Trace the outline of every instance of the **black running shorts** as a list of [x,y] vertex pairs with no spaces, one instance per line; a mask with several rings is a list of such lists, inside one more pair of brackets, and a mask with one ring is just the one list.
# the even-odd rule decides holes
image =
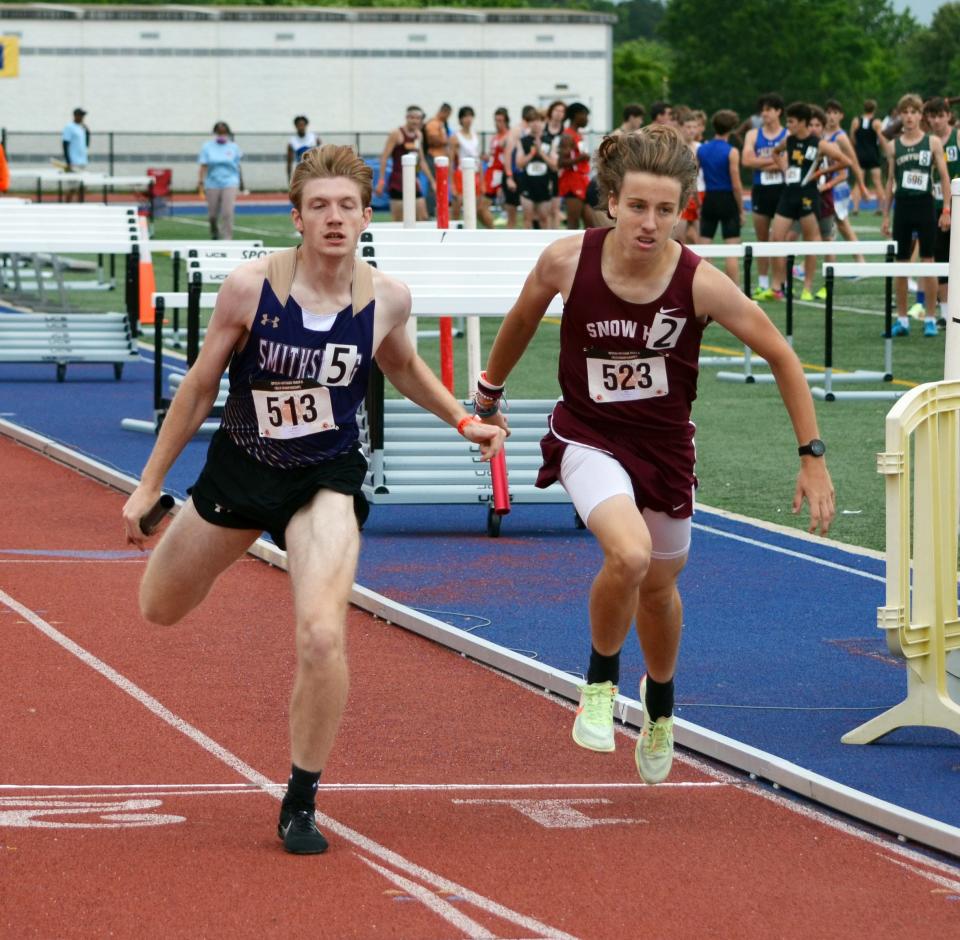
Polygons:
[[739,208],[735,197],[732,191],[708,191],[704,195],[703,201],[700,209],[700,234],[705,238],[712,239],[719,224],[724,240],[739,237],[741,229]]
[[934,258],[937,224],[934,199],[931,194],[914,197],[900,197],[895,200],[893,214],[892,238],[897,242],[897,261],[909,261],[912,255],[914,237],[919,242],[919,258]]
[[751,207],[753,213],[771,218],[775,215],[780,195],[784,187],[782,183],[772,185],[754,185],[751,191]]
[[353,496],[355,516],[361,528],[369,513],[369,506],[361,489],[367,472],[367,462],[357,444],[343,453],[310,466],[285,469],[271,467],[256,460],[231,441],[222,429],[216,432],[209,446],[206,463],[193,487],[188,490],[199,515],[211,524],[229,528],[266,530],[279,548],[286,550],[285,530],[295,513],[312,499],[317,491],[324,488]]

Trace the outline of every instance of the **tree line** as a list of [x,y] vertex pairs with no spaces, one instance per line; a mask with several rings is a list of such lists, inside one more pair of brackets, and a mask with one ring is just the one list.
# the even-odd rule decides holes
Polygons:
[[[943,3],[926,28],[908,12],[896,12],[890,0],[736,0],[623,0],[410,0],[258,0],[230,0],[230,5],[291,6],[543,8],[603,12],[615,15],[613,66],[614,115],[618,115],[626,103],[667,99],[711,112],[730,107],[744,116],[752,114],[758,94],[776,90],[786,101],[839,99],[850,115],[859,111],[865,98],[876,98],[884,110],[909,90],[926,97],[960,95],[960,2]],[[118,5],[154,5],[169,0],[87,0]],[[217,5],[217,0],[193,0],[193,5]]]

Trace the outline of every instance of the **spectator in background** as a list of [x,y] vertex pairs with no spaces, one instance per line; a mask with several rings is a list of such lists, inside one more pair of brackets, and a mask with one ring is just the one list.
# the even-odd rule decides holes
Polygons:
[[612,133],[617,134],[631,133],[642,127],[645,115],[645,110],[641,104],[629,104],[624,107],[622,114],[622,124]]
[[[84,121],[87,112],[79,107],[73,110],[73,121],[64,128],[62,135],[62,146],[64,157],[64,169],[68,171],[82,171],[86,169],[89,161],[88,154],[90,139],[90,132]],[[77,190],[74,185],[68,185],[66,189],[65,200],[70,203],[75,198]]]
[[559,194],[565,201],[567,217],[567,229],[578,230],[582,219],[585,228],[593,226],[593,212],[587,201],[587,191],[590,181],[590,155],[589,146],[580,132],[588,124],[590,112],[584,103],[574,102],[567,109],[567,126],[561,137],[558,159],[559,175]]
[[[566,104],[560,100],[555,100],[546,109],[547,119],[544,131],[543,138],[550,146],[555,166],[559,153],[559,146],[561,135],[563,134],[566,111]],[[553,197],[551,208],[551,228],[559,228],[561,217],[561,201],[558,194],[559,189],[558,174],[557,170],[551,170],[549,176]]]
[[651,123],[658,124],[675,125],[672,105],[668,102],[664,101],[656,101],[651,106],[650,117]]
[[484,179],[484,194],[482,205],[488,212],[501,194],[506,218],[506,228],[517,228],[517,209],[520,203],[520,195],[518,185],[513,172],[509,114],[505,106],[495,109],[494,118],[496,131],[490,145]]
[[475,188],[477,197],[476,204],[477,218],[486,228],[493,228],[493,220],[488,206],[480,198],[482,189],[481,182],[482,175],[481,144],[480,135],[472,129],[476,111],[471,106],[464,106],[458,111],[459,130],[450,137],[453,203],[452,219],[461,219],[463,200],[463,182],[462,159],[473,158],[475,167]]
[[[863,112],[852,120],[849,136],[853,141],[857,160],[877,196],[877,214],[882,215],[885,207],[882,174],[881,135],[886,125],[876,116],[877,102],[868,98],[864,103]],[[858,213],[861,199],[859,192],[854,188],[852,195],[854,216]],[[890,113],[895,114],[895,107]]]
[[[427,166],[423,146],[423,133],[421,129],[424,113],[418,106],[412,105],[407,108],[404,125],[397,128],[388,135],[381,157],[375,192],[379,197],[386,187],[389,195],[392,220],[403,221],[403,190],[402,157],[408,153],[417,154],[419,168],[425,170],[431,187],[435,186],[431,168]],[[417,178],[416,185],[416,217],[420,222],[428,219],[426,202]],[[386,165],[389,157],[392,162],[388,180],[386,173]]]
[[219,120],[213,127],[213,137],[202,146],[198,159],[199,168],[198,192],[207,202],[211,239],[232,240],[236,199],[241,185],[240,164],[243,154],[234,141],[228,123]]
[[287,180],[289,184],[294,164],[299,163],[305,151],[320,145],[320,140],[314,132],[308,130],[309,121],[306,116],[301,115],[294,118],[294,125],[296,133],[289,138],[288,142],[286,159],[287,173]]
[[525,228],[549,229],[551,222],[551,208],[553,195],[549,175],[550,168],[556,166],[555,160],[550,151],[550,144],[544,142],[543,137],[546,115],[541,111],[535,109],[528,119],[528,133],[520,139],[517,165],[522,171],[521,190],[524,224]]
[[[714,137],[699,147],[696,155],[704,181],[705,187],[700,216],[699,243],[704,244],[712,243],[718,226],[725,244],[738,244],[744,219],[742,183],[740,176],[740,151],[730,143],[730,136],[739,124],[739,116],[733,110],[719,110],[712,117]],[[724,258],[725,273],[735,284],[739,284],[739,266],[736,257]]]
[[[425,161],[431,172],[436,179],[435,163],[436,157],[450,157],[449,133],[447,127],[447,122],[452,112],[452,106],[448,103],[443,103],[434,117],[427,121],[424,130]],[[434,191],[428,190],[426,197],[427,214],[432,217],[436,215],[436,199]]]

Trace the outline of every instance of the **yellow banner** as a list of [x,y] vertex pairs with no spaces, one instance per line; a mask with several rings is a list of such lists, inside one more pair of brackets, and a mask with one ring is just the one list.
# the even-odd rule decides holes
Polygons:
[[19,38],[12,36],[0,36],[0,78],[18,77],[19,72]]

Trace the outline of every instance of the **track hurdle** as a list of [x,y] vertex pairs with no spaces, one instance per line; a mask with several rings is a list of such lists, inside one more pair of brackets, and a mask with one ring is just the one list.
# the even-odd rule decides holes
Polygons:
[[[893,378],[893,343],[892,336],[893,306],[892,285],[894,277],[916,277],[945,276],[948,272],[948,264],[900,262],[890,261],[886,263],[828,263],[823,265],[827,291],[824,334],[824,373],[820,376],[808,376],[809,381],[823,381],[823,388],[815,387],[811,390],[814,397],[824,401],[846,400],[897,399],[903,394],[903,390],[835,391],[832,384],[839,382],[890,382]],[[884,372],[857,371],[837,374],[833,373],[833,312],[836,287],[835,278],[854,275],[860,278],[885,277],[884,346]]]
[[[789,344],[793,346],[794,307],[793,286],[793,272],[794,261],[797,256],[855,255],[883,255],[891,262],[896,248],[896,242],[878,240],[850,242],[770,242],[750,243],[745,246],[747,257],[763,257],[770,258],[787,256],[787,289],[785,294],[786,314],[784,333]],[[771,373],[756,373],[752,371],[749,350],[745,349],[745,369],[741,372],[718,372],[716,377],[719,381],[740,382],[747,384],[770,383],[776,381]],[[833,381],[884,381],[884,374],[860,372],[833,375]],[[826,373],[807,373],[807,380],[812,383],[825,381]],[[745,275],[745,283],[749,292],[749,277]],[[828,303],[830,289],[828,284]]]
[[958,566],[958,448],[960,444],[960,380],[947,380],[910,389],[893,407],[886,418],[885,452],[878,455],[878,471],[886,477],[886,603],[878,609],[878,627],[885,632],[889,652],[906,661],[907,695],[904,701],[841,737],[848,744],[868,744],[903,726],[941,727],[960,734],[960,707],[947,695],[947,655],[960,649],[960,620],[957,596]]

